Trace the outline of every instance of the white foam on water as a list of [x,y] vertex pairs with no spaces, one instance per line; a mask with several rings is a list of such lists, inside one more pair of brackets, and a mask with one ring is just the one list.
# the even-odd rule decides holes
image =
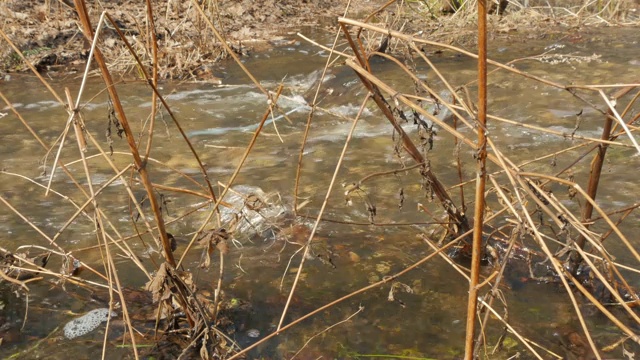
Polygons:
[[116,313],[106,308],[101,308],[90,311],[84,315],[69,322],[64,326],[64,334],[67,339],[73,339],[77,337],[82,336],[91,332],[100,326],[101,323],[107,321],[111,317],[117,316]]

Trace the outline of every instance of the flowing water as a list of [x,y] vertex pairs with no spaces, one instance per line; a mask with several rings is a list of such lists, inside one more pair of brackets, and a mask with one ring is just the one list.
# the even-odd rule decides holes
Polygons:
[[[434,227],[420,224],[431,220],[416,209],[421,203],[440,215],[440,207],[429,203],[414,172],[383,176],[366,183],[366,192],[353,196],[351,207],[346,204],[343,185],[353,183],[372,173],[402,168],[393,150],[393,131],[381,114],[369,102],[350,143],[324,218],[366,225],[323,222],[318,230],[314,254],[327,256],[307,261],[285,322],[291,321],[322,305],[405,268],[432,251],[416,235]],[[301,349],[298,359],[372,357],[458,358],[463,352],[467,282],[442,259],[434,259],[398,280],[412,292],[396,288],[394,301],[389,301],[390,284],[358,295],[306,321],[255,350],[250,357],[289,358]],[[285,84],[280,112],[270,117],[236,183],[259,188],[272,195],[277,193],[290,210],[297,160],[313,90],[328,53],[294,39],[268,51],[249,56],[243,62],[267,89],[275,89],[279,81]],[[269,104],[234,63],[224,63],[217,71],[225,86],[202,83],[164,83],[161,90],[206,167],[211,181],[228,181]],[[56,284],[47,279],[31,283],[28,298],[9,291],[5,284],[0,292],[0,332],[5,333],[0,353],[4,357],[29,349],[21,358],[86,358],[101,354],[103,332],[68,341],[62,337],[62,326],[78,315],[106,305],[72,283]],[[544,53],[568,55],[561,62],[526,60],[515,63],[516,68],[555,82],[580,84],[631,83],[640,79],[639,45],[635,31],[611,30],[543,41],[491,42],[489,57],[503,62]],[[223,289],[229,298],[236,297],[251,307],[236,320],[231,337],[244,347],[275,330],[299,262],[299,255],[287,266],[298,245],[285,242],[268,231],[240,238],[241,247],[232,246],[227,258]],[[17,173],[46,186],[57,147],[48,156],[11,112],[0,120],[0,167],[8,172],[0,175],[0,195],[51,237],[76,210],[55,193],[45,197],[43,188],[9,173]],[[316,112],[306,148],[300,187],[301,199],[311,201],[301,212],[313,217],[318,212],[351,124],[366,94],[349,68],[333,67],[320,95],[323,110]],[[500,71],[490,75],[489,113],[516,121],[569,134],[576,128],[576,114],[583,112],[577,136],[600,137],[602,116],[566,92]],[[521,333],[562,353],[553,333],[561,327],[579,329],[566,293],[554,285],[516,282],[506,291],[510,320]],[[37,80],[26,74],[11,74],[11,81],[0,83],[0,89],[47,145],[54,142],[64,127],[68,116]],[[205,192],[169,168],[173,168],[203,182],[197,164],[165,112],[156,125],[152,157],[163,164],[150,162],[153,182]],[[605,209],[622,208],[638,201],[638,158],[633,149],[615,147],[611,149],[598,200]],[[521,163],[581,142],[490,120],[489,133],[513,162]],[[108,103],[98,79],[92,78],[83,98],[83,114],[89,130],[107,151]],[[51,245],[4,205],[0,207],[0,247],[19,253],[19,244]],[[138,132],[151,110],[151,91],[140,82],[121,82],[117,87],[132,125]],[[448,186],[458,182],[452,137],[439,130],[429,156],[433,172]],[[124,189],[117,181],[105,189],[98,201],[113,222],[130,233],[129,207]],[[430,58],[455,87],[474,81],[475,62],[446,52]],[[86,249],[97,243],[91,219],[81,218],[57,240],[63,249]],[[167,226],[178,239],[178,255],[209,212],[207,208]],[[166,192],[165,217],[170,221],[202,204],[200,198]],[[376,74],[402,91],[411,91],[413,83],[390,62],[372,59]],[[200,250],[195,250],[185,267],[195,272],[200,288],[212,291],[217,278],[217,255],[210,270],[199,270]],[[120,276],[130,288],[141,288],[148,279],[128,260],[116,256]],[[582,150],[578,150],[526,166],[525,170],[555,172],[570,164]],[[88,154],[93,185],[102,186],[113,175],[91,145]],[[58,167],[51,188],[81,203],[85,200]],[[60,158],[76,174],[83,172],[74,139],[70,134]],[[118,139],[113,128],[114,154],[109,157],[121,168],[130,162],[125,140]],[[588,316],[589,325],[603,338],[610,339],[616,334],[600,315]],[[102,271],[100,251],[74,250],[73,256]],[[51,81],[55,89],[70,88],[72,94],[78,94],[79,75]],[[474,179],[472,150],[461,147],[465,180]],[[417,68],[439,92],[445,89],[433,72],[417,61]],[[131,246],[145,254],[141,261],[152,270],[151,257],[159,257],[134,239]],[[524,348],[511,338],[497,358],[507,358]],[[107,357],[118,358],[132,352],[113,339]],[[376,205],[376,223],[397,223],[401,226],[370,226],[366,202]],[[584,187],[591,154],[572,174]],[[621,227],[629,235],[640,230],[637,214]],[[566,190],[559,186],[551,189],[574,210],[580,205],[567,199]],[[631,257],[615,245],[610,248],[620,262],[630,263]],[[292,221],[286,213],[277,219],[284,228]],[[62,265],[55,255],[49,266],[54,272]],[[308,230],[298,226],[297,238],[304,240]],[[416,129],[410,121],[403,127],[415,137]],[[631,286],[640,286],[638,277],[630,276]],[[89,272],[81,274],[88,280],[99,280]],[[586,100],[602,104],[595,94]],[[326,333],[321,331],[350,317]],[[469,128],[460,132],[474,138]],[[401,188],[405,200],[399,207]]]

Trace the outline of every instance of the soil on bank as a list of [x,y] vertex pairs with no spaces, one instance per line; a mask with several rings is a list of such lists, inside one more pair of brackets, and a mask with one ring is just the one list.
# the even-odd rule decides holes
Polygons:
[[[0,16],[3,20],[0,27],[9,39],[40,72],[53,71],[73,72],[82,70],[90,50],[90,43],[83,38],[78,18],[72,0],[40,1],[6,0],[0,3]],[[322,0],[318,1],[298,0],[222,0],[218,1],[199,1],[205,13],[235,52],[245,55],[254,49],[270,45],[282,40],[287,31],[292,31],[305,26],[318,25],[322,19],[333,18],[344,15],[346,0]],[[211,75],[211,65],[227,56],[220,43],[191,1],[152,1],[155,29],[158,44],[160,77],[166,79],[206,78]],[[146,65],[151,63],[150,46],[148,42],[150,32],[145,1],[121,0],[86,2],[94,30],[103,11],[108,12]],[[120,72],[127,72],[135,70],[136,65],[112,24],[108,22],[101,31],[100,48],[107,57],[112,68]],[[0,48],[0,72],[17,72],[30,70],[3,38]],[[382,1],[355,1],[348,13],[363,13],[373,11]]]

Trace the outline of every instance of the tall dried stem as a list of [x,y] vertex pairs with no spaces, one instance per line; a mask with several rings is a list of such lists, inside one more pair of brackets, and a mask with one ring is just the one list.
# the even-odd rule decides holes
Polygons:
[[[605,157],[609,145],[605,143],[601,143],[597,145],[597,151],[591,163],[590,174],[586,192],[591,199],[595,200],[597,193]],[[604,120],[604,124],[601,136],[601,140],[610,140],[612,127],[614,123],[613,116],[613,110],[609,109]],[[591,202],[587,202],[584,207],[582,213],[582,223],[588,228],[594,209]],[[571,272],[573,275],[577,271],[582,259],[578,251],[573,251],[571,258]],[[611,98],[616,101],[633,89],[630,87],[618,90]],[[584,249],[586,239],[581,233],[576,240],[576,244],[580,249]]]
[[478,283],[480,271],[480,264],[482,256],[484,217],[485,205],[486,159],[487,155],[485,134],[487,106],[487,38],[486,19],[487,15],[486,0],[478,0],[478,105],[477,121],[478,125],[478,135],[476,153],[476,183],[474,217],[471,270],[468,299],[465,341],[465,359],[472,360],[474,355],[474,347],[478,291],[479,293]]
[[[143,161],[139,153],[134,135],[132,131],[121,103],[103,54],[98,47],[93,55],[99,67],[108,92],[125,133],[126,138],[137,170],[148,197],[152,211],[154,215],[160,236],[164,256],[166,261],[174,267],[176,263],[171,250],[171,243],[167,235],[164,221],[157,197],[150,179],[147,167],[148,163]],[[73,0],[80,19],[84,35],[89,40],[93,39],[93,31],[84,0]]]

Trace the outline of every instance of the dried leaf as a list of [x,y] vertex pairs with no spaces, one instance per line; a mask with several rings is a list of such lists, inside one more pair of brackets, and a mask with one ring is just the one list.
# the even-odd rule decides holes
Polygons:
[[197,240],[199,244],[205,246],[205,254],[200,265],[198,265],[202,268],[208,268],[211,262],[211,258],[216,248],[224,254],[228,252],[227,240],[229,239],[229,233],[223,228],[219,229],[211,229],[203,233]]
[[210,336],[208,332],[206,331],[205,330],[203,337],[202,344],[200,350],[200,355],[201,359],[206,360],[208,360],[213,359],[209,351]]
[[155,303],[161,300],[166,300],[170,298],[171,294],[168,285],[168,275],[166,267],[166,263],[163,263],[158,270],[156,274],[152,280],[146,283],[145,289],[152,293],[154,303]]
[[199,267],[205,269],[210,267],[211,261],[210,251],[210,247],[211,246],[207,245],[207,255],[203,257],[202,261],[199,265]]

